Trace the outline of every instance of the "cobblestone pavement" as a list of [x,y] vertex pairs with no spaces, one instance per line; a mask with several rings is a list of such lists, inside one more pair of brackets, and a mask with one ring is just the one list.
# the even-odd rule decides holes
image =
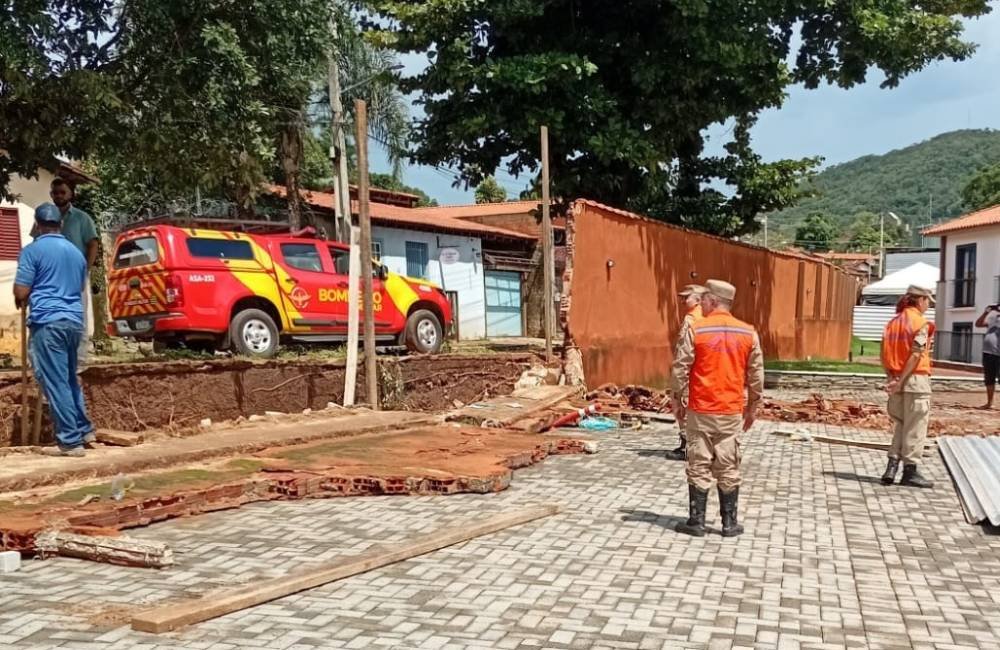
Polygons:
[[[879,451],[795,441],[769,433],[782,425],[761,422],[746,439],[742,509],[748,532],[737,539],[683,537],[671,529],[686,513],[686,488],[681,464],[664,460],[661,451],[675,445],[674,429],[607,435],[598,455],[555,458],[517,473],[509,491],[488,496],[358,498],[263,504],[149,527],[131,534],[170,542],[179,560],[177,567],[162,572],[106,566],[65,559],[30,561],[20,572],[0,577],[0,648],[353,648],[1000,648],[1000,538],[964,522],[952,485],[936,450],[929,448],[925,468],[937,487],[927,491],[878,484],[884,458]],[[164,599],[197,594],[218,586],[277,575],[472,518],[545,501],[565,504],[562,514],[165,635],[135,633],[123,623],[131,610]],[[811,429],[833,435],[879,438],[883,435],[816,425]],[[713,494],[709,515],[718,531],[717,501]]]

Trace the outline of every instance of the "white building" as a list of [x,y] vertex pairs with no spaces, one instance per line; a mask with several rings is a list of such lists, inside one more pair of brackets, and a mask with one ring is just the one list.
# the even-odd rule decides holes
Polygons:
[[1000,303],[1000,204],[931,227],[923,231],[925,235],[940,237],[940,276],[937,293],[936,325],[938,330],[936,358],[977,364],[981,362],[983,330],[975,327],[975,322],[988,305]]
[[[483,250],[508,252],[512,259],[530,262],[538,239],[536,235],[512,229],[452,217],[456,206],[419,208],[409,207],[401,200],[396,204],[372,200],[369,207],[372,224],[373,254],[392,271],[411,277],[426,279],[440,286],[450,298],[457,328],[457,337],[464,340],[525,335],[529,307],[527,299],[526,272],[485,260]],[[327,192],[305,191],[302,196],[313,210],[332,213],[334,194]],[[399,197],[403,200],[410,195],[379,190],[373,197],[388,201]],[[283,196],[284,188],[271,186],[272,193]],[[458,206],[472,212],[475,206]],[[356,210],[356,200],[351,205]]]
[[76,185],[95,182],[95,179],[70,163],[60,162],[55,166],[55,172],[40,167],[37,178],[12,177],[9,189],[17,198],[13,201],[0,201],[0,353],[9,353],[20,356],[20,318],[13,299],[13,283],[20,250],[31,241],[30,232],[34,223],[34,211],[37,206],[51,200],[49,196],[50,184],[57,175]]

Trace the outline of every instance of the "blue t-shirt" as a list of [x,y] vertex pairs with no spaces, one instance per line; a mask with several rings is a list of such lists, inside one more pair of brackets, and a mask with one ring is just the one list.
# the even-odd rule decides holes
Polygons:
[[29,324],[40,325],[60,320],[69,320],[83,325],[82,289],[86,274],[86,261],[77,247],[61,234],[46,234],[39,237],[21,251],[14,284],[30,287],[29,304],[30,309]]

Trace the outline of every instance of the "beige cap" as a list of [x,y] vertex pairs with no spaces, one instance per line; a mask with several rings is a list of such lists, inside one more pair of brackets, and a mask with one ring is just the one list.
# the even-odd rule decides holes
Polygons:
[[933,291],[930,289],[916,285],[910,285],[907,289],[906,294],[921,297],[926,297],[930,299],[930,303],[934,305],[936,301],[935,300]]
[[707,292],[707,290],[704,286],[695,284],[691,284],[685,286],[682,291],[679,292],[679,296],[686,297],[692,295],[699,295],[703,294]]
[[736,291],[735,287],[729,283],[721,280],[710,279],[706,283],[707,292],[712,294],[719,298],[731,301],[735,299]]

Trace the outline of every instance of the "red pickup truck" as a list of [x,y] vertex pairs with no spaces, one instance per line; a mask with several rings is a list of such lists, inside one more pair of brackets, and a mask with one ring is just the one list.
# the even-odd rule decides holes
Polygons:
[[[118,236],[109,274],[108,294],[111,316],[110,333],[169,346],[182,344],[199,349],[231,349],[238,354],[255,357],[274,357],[281,339],[323,342],[347,341],[348,247],[344,244],[289,234],[258,234],[168,225],[147,225],[128,230]],[[375,334],[381,344],[404,345],[415,352],[437,353],[452,325],[451,304],[442,290],[432,283],[395,274],[372,261]]]

